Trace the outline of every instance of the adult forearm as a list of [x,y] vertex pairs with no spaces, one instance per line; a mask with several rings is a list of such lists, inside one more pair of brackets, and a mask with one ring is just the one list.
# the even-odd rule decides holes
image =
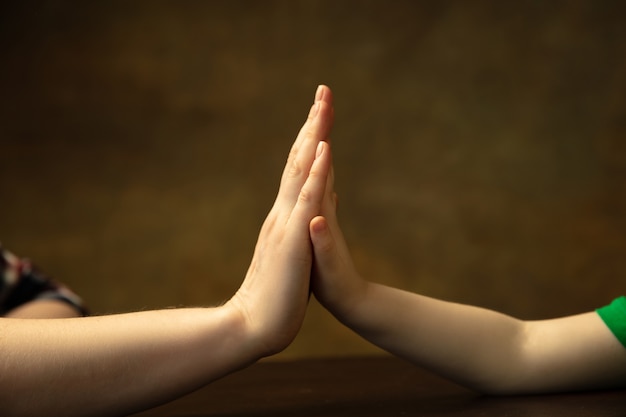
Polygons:
[[247,340],[240,319],[229,308],[221,307],[212,309],[175,309],[76,319],[38,320],[5,319],[0,322],[0,358],[0,407],[2,415],[49,416],[124,415],[174,399],[258,359],[256,347]]

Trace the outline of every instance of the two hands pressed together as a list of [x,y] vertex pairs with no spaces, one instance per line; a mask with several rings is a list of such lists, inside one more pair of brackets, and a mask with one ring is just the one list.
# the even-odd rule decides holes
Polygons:
[[0,415],[84,416],[87,409],[94,415],[121,416],[172,400],[287,347],[298,333],[304,318],[310,293],[341,322],[371,342],[418,365],[423,366],[478,391],[495,394],[538,393],[626,386],[626,350],[596,312],[544,321],[523,321],[494,311],[437,300],[364,280],[355,269],[337,219],[329,136],[333,120],[332,93],[328,87],[319,86],[312,108],[290,151],[276,199],[261,229],[253,257],[242,285],[229,301],[220,307],[174,309],[85,318],[39,319],[53,302],[25,304],[14,318],[0,318]]

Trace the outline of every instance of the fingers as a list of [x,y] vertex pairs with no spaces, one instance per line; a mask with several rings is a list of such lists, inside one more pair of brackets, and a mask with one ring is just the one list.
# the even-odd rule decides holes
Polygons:
[[278,203],[292,207],[296,202],[302,187],[306,180],[314,160],[318,143],[327,139],[329,135],[333,119],[332,94],[327,86],[319,86],[316,95],[316,100],[309,113],[307,120],[301,129],[291,149],[288,160],[283,173],[277,199]]
[[[325,102],[330,107],[329,111],[328,120],[328,133],[332,130],[334,123],[334,97],[331,89],[324,85],[320,85],[316,93],[316,101]],[[329,133],[324,140],[331,144]]]
[[322,203],[324,199],[325,195],[326,186],[331,165],[331,151],[329,146],[325,141],[320,141],[317,146],[315,159],[312,165],[305,182],[300,191],[288,222],[294,221],[300,224],[308,225],[312,218],[320,213]]
[[334,219],[336,216],[337,201],[337,197],[336,193],[334,189],[334,169],[331,158],[330,168],[328,175],[320,214],[328,219]]
[[[315,95],[314,102],[312,109],[319,103],[325,103],[326,106],[329,107],[328,122],[329,122],[328,129],[332,128],[332,124],[334,120],[333,100],[333,96],[332,92],[329,87],[320,84],[317,88]],[[299,149],[306,137],[307,122],[312,119],[310,112],[306,122],[301,129],[292,147],[292,154],[297,154]]]

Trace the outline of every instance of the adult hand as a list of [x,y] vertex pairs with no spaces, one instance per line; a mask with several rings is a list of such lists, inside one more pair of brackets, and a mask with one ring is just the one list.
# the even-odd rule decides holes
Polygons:
[[228,304],[240,312],[245,324],[245,331],[251,338],[253,349],[260,349],[262,357],[282,351],[294,338],[302,324],[308,300],[312,255],[309,227],[311,220],[320,213],[330,167],[330,149],[327,140],[333,120],[332,93],[328,87],[320,86],[317,91],[315,101],[305,122],[292,147],[283,173],[277,198],[261,229],[252,260],[243,283]]

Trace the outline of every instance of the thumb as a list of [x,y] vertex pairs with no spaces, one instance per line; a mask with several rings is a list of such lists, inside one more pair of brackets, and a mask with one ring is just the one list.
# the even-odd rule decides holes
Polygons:
[[317,216],[311,220],[309,228],[312,245],[313,245],[314,261],[317,270],[325,271],[333,271],[337,266],[337,256],[338,258],[336,243],[326,218],[322,216]]

